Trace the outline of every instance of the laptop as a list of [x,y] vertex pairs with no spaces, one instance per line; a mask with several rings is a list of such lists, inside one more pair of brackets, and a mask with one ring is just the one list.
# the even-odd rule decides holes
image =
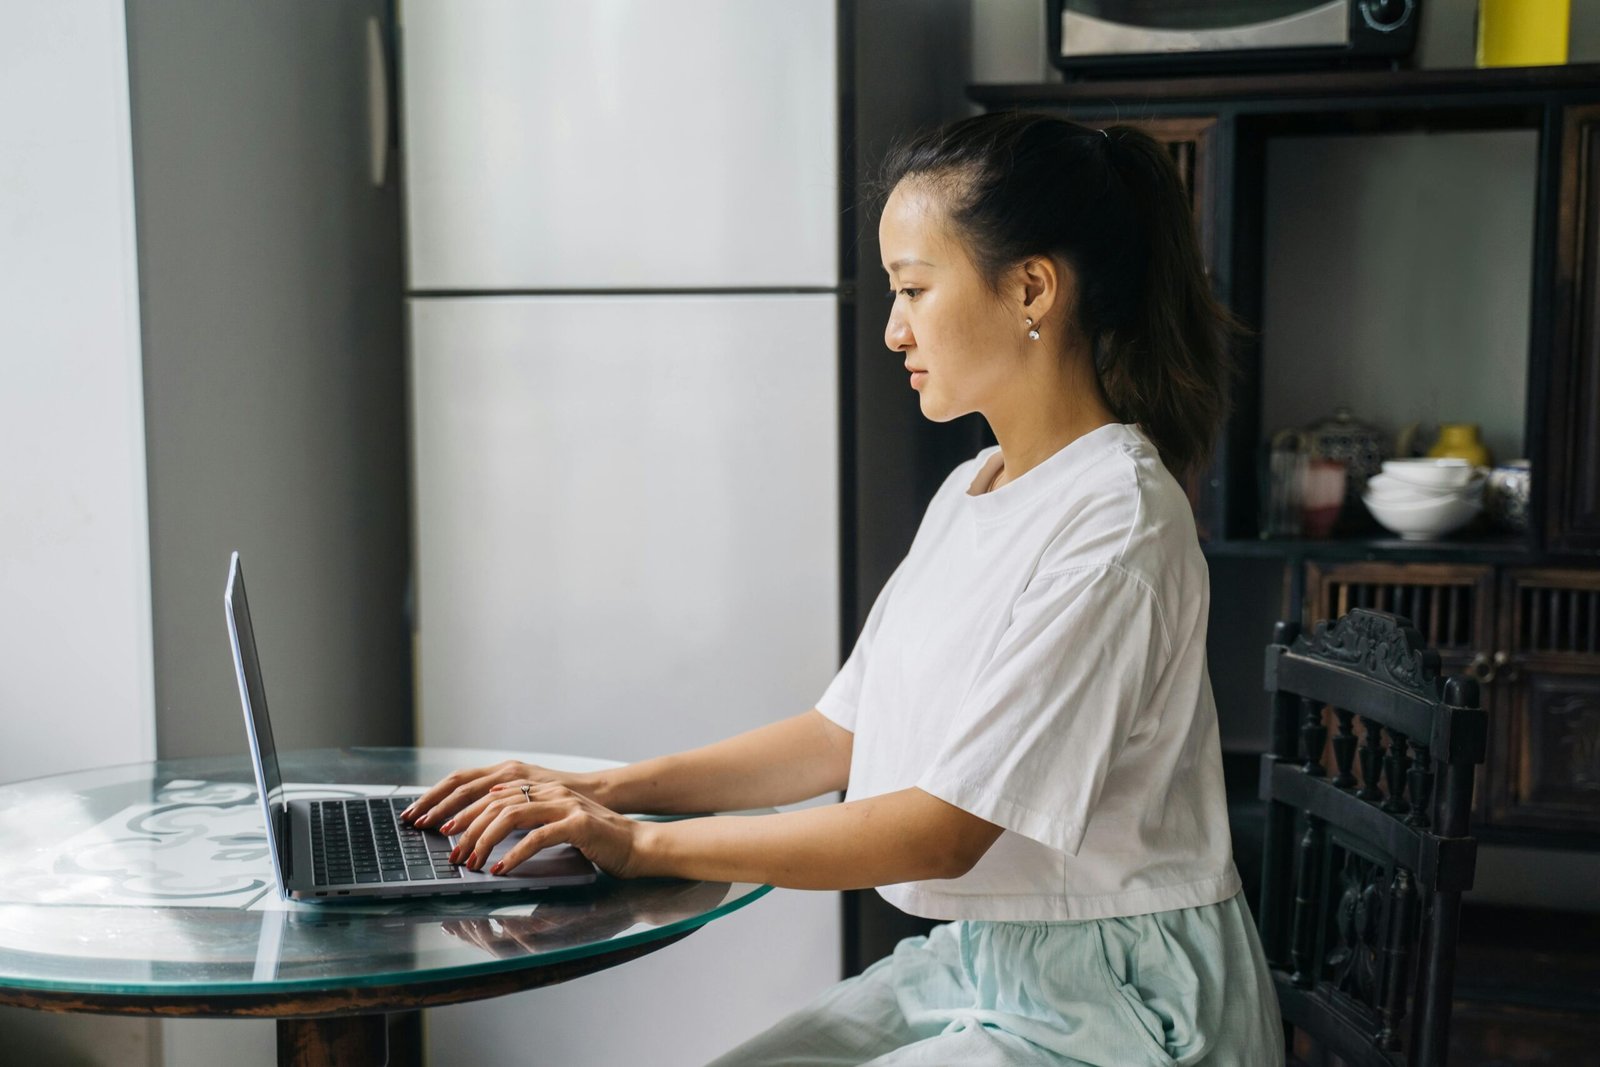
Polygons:
[[254,773],[266,821],[269,850],[282,897],[309,902],[513,892],[593,883],[598,869],[571,844],[546,847],[505,875],[486,873],[523,835],[516,832],[495,846],[480,872],[449,863],[454,838],[412,827],[398,817],[416,798],[417,794],[285,799],[238,552],[232,553],[225,599],[228,628]]

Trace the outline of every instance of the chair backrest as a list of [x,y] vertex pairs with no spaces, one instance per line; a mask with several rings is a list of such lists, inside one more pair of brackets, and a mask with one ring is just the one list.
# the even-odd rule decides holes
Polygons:
[[1337,620],[1320,622],[1308,638],[1292,623],[1278,623],[1266,659],[1266,688],[1272,693],[1271,750],[1262,758],[1260,792],[1268,804],[1259,924],[1286,1024],[1352,1066],[1445,1065],[1461,892],[1472,886],[1476,842],[1467,834],[1475,767],[1485,757],[1486,725],[1475,680],[1461,675],[1440,680],[1438,658],[1403,616],[1355,608]]

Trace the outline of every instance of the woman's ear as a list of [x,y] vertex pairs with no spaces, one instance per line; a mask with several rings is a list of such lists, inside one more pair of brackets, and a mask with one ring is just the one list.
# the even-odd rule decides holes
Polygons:
[[1014,268],[1016,292],[1022,308],[1021,313],[1037,323],[1044,323],[1054,308],[1065,305],[1070,298],[1062,289],[1071,283],[1070,276],[1052,258],[1045,256],[1033,256],[1024,260]]

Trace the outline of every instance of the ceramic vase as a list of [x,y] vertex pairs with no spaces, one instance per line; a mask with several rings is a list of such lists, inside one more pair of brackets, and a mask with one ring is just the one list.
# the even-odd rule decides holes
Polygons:
[[1493,522],[1501,528],[1513,532],[1522,532],[1528,530],[1531,489],[1531,465],[1527,459],[1511,460],[1493,469],[1488,477],[1485,492],[1485,511]]
[[1426,455],[1432,458],[1461,458],[1475,466],[1486,467],[1493,465],[1491,454],[1479,437],[1479,428],[1475,423],[1441,424],[1438,439]]

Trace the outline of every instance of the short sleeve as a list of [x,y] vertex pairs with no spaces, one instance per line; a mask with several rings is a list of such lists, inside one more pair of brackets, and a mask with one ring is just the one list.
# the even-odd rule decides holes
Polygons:
[[1076,855],[1108,774],[1172,654],[1159,606],[1149,586],[1119,566],[1110,564],[1066,572],[1042,579],[1023,593],[990,661],[980,669],[936,757],[917,783],[919,788],[981,818],[1063,852]]
[[863,679],[881,621],[898,578],[905,565],[903,559],[879,593],[869,613],[850,656],[825,691],[816,706],[823,715],[845,729],[854,732]]

